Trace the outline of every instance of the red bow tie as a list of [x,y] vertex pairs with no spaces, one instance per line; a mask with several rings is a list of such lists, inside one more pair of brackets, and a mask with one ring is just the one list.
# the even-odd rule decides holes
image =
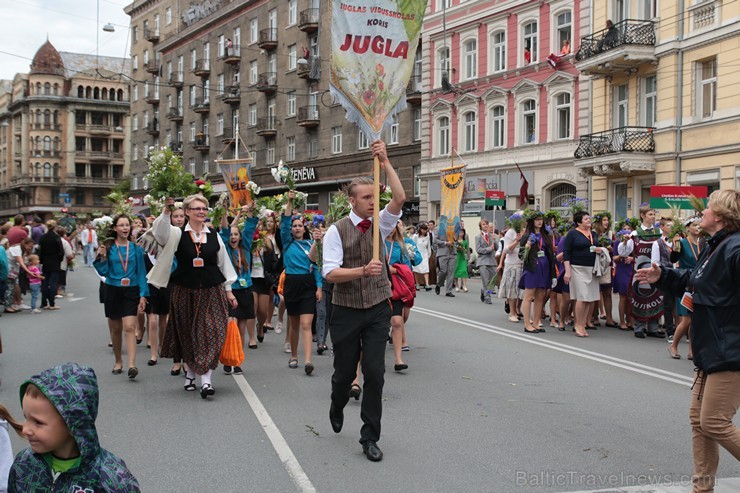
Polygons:
[[356,227],[364,233],[371,227],[371,221],[368,219],[363,219],[358,223]]

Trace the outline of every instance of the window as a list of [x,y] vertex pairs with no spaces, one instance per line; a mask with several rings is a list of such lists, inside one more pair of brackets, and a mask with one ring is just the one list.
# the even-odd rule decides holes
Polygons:
[[134,190],[138,189],[139,185],[137,184],[139,183],[138,178],[137,176],[133,176],[133,180],[132,187]]
[[223,135],[224,131],[224,118],[223,113],[218,113],[216,116],[216,135],[221,136],[219,135]]
[[569,93],[561,93],[556,98],[556,132],[555,139],[567,139],[571,137],[571,98]]
[[570,11],[566,11],[556,16],[556,37],[555,42],[557,43],[553,50],[561,50],[561,54],[568,54],[562,52],[565,45],[570,46],[572,23],[572,15]]
[[318,141],[316,137],[312,137],[309,141],[309,158],[316,158],[318,155]]
[[500,31],[493,34],[492,39],[493,54],[492,57],[492,67],[494,72],[504,71],[506,68],[506,35],[505,31]]
[[537,30],[538,26],[536,20],[525,25],[523,29],[524,44],[523,61],[523,65],[527,65],[538,61],[538,35]]
[[613,104],[613,115],[614,120],[613,125],[616,129],[628,126],[628,87],[625,83],[624,85],[615,86],[613,90],[614,91],[613,96],[614,99]]
[[475,111],[471,111],[464,114],[464,142],[463,149],[467,152],[474,152],[477,148],[477,115]]
[[193,70],[196,68],[197,62],[197,50],[193,49],[192,49],[190,53],[191,63],[191,70]]
[[[550,200],[550,209],[564,209],[563,204],[576,197],[577,190],[575,185],[568,183],[560,183],[549,190]],[[620,216],[623,218],[627,216]]]
[[437,6],[436,10],[439,11],[444,10],[442,9],[447,9],[451,8],[452,4],[452,0],[437,0]]
[[143,116],[143,126],[144,128],[148,128],[149,126],[149,113],[148,111],[144,111]]
[[418,165],[411,168],[411,173],[413,177],[414,183],[414,197],[417,197],[421,195],[421,167],[422,166]]
[[295,116],[296,114],[296,95],[295,91],[294,91],[287,93],[287,116]]
[[195,122],[190,122],[189,128],[190,132],[190,140],[191,142],[195,141],[196,131],[196,129]]
[[644,126],[649,127],[654,127],[655,125],[657,114],[657,79],[655,75],[643,78],[644,83],[643,91],[644,96],[643,105],[644,109],[643,122]]
[[165,10],[165,23],[166,25],[170,25],[172,22],[172,9],[171,7],[167,7]]
[[332,153],[337,154],[342,152],[342,127],[332,127]]
[[184,55],[179,55],[177,61],[177,81],[181,82],[183,81],[184,61]]
[[[236,133],[236,131],[239,127],[239,122],[240,116],[239,109],[233,109],[231,119],[233,128],[233,132]],[[255,119],[256,117],[256,106],[255,108]]]
[[441,86],[444,79],[450,82],[449,76],[450,72],[450,52],[449,47],[444,47],[438,51],[438,68],[439,78],[438,76],[439,84],[437,85]]
[[271,9],[273,10],[268,11],[268,26],[272,33],[276,33],[277,23],[277,13],[276,9]]
[[132,129],[133,131],[137,131],[139,127],[138,124],[139,123],[138,114],[134,114],[132,118]]
[[132,43],[136,43],[138,40],[138,28],[137,26],[133,26],[132,29]]
[[224,35],[219,35],[217,39],[217,57],[223,57],[225,54],[225,39]]
[[138,160],[139,156],[138,147],[136,144],[133,144],[132,149],[132,159],[134,160]]
[[132,58],[132,69],[133,71],[137,71],[138,69],[138,55],[134,54]]
[[256,43],[258,40],[258,19],[255,18],[250,21],[250,43]]
[[470,39],[465,42],[463,46],[464,53],[465,73],[465,79],[473,79],[477,77],[477,39]]
[[251,126],[256,126],[257,122],[257,105],[255,104],[250,104],[249,106],[248,121],[248,125]]
[[288,46],[288,70],[294,70],[296,69],[297,61],[297,56],[296,45],[292,44]]
[[[656,17],[657,7],[657,0],[641,0],[639,5],[641,18],[645,20],[650,20]],[[698,3],[697,1],[693,3]]]
[[208,174],[209,172],[209,161],[207,158],[203,160],[203,174]]
[[399,144],[399,125],[398,114],[392,116],[392,120],[390,128],[390,137],[388,143],[391,144]]
[[296,145],[295,137],[287,137],[286,142],[287,140],[286,151],[286,161],[291,162],[295,161],[295,143]]
[[523,102],[521,106],[522,110],[522,144],[536,143],[536,104],[534,100],[530,99]]
[[421,141],[422,114],[422,110],[419,108],[415,108],[413,111],[413,120],[414,118],[413,127],[413,141]]
[[438,139],[437,150],[437,154],[441,156],[449,155],[450,124],[450,121],[448,117],[444,116],[437,120],[437,130]]
[[711,117],[716,108],[717,74],[717,66],[716,59],[712,59],[697,63],[697,67],[698,93],[696,99],[697,105],[697,109],[696,113],[702,118],[706,118]]
[[189,163],[189,167],[188,167],[190,174],[194,175],[195,177],[195,162],[194,158],[190,158]]
[[203,44],[203,68],[208,69],[210,65],[210,44],[207,42]]
[[297,0],[289,0],[288,9],[288,26],[296,25],[297,21]]
[[[236,51],[240,49],[241,41],[241,31],[240,27],[235,27],[233,33],[233,45]],[[241,54],[237,51],[236,55],[240,55]]]
[[629,18],[628,8],[630,3],[629,0],[614,0],[614,14],[613,18],[614,24],[618,23]]
[[367,136],[363,130],[362,129],[358,129],[358,150],[362,150],[370,148],[369,147],[369,140]]
[[159,14],[155,14],[154,19],[154,29],[155,35],[159,36],[160,32],[160,18]]
[[144,99],[149,98],[150,94],[149,83],[148,81],[144,81]]
[[191,107],[196,105],[196,86],[190,86],[189,91],[189,103]]
[[257,83],[258,79],[258,69],[257,62],[258,61],[254,60],[250,62],[250,85],[251,83],[253,85]]
[[218,74],[217,77],[217,93],[218,95],[222,95],[224,94],[225,84],[224,74]]
[[305,205],[306,210],[319,210],[319,193],[307,193],[306,196],[306,207]]
[[134,83],[133,86],[133,101],[138,101],[138,84]]
[[277,71],[277,56],[274,52],[268,56],[268,72],[272,73],[276,73]]
[[309,39],[309,46],[310,46],[309,50],[311,55],[316,57],[320,56],[319,44],[318,39],[318,35],[312,35]]
[[492,117],[491,127],[492,131],[492,148],[500,148],[505,146],[505,109],[503,105],[493,106],[491,113]]

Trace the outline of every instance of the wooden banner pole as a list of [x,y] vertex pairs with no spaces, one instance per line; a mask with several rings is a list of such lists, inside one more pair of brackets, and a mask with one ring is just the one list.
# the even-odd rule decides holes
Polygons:
[[373,239],[373,260],[379,260],[380,235],[379,226],[380,194],[380,164],[379,159],[376,155],[374,158],[373,173],[373,178],[374,182],[373,186],[374,190],[374,200],[372,229]]

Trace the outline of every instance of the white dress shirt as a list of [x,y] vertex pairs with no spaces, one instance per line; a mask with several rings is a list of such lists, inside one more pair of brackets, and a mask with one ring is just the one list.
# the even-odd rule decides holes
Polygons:
[[[322,275],[326,278],[331,271],[343,265],[343,254],[344,252],[341,238],[338,230],[335,225],[331,225],[327,231],[323,240],[323,254]],[[402,214],[391,214],[385,207],[379,214],[379,220],[380,238],[384,239],[391,233],[396,226]],[[351,210],[349,217],[355,227],[363,220]]]

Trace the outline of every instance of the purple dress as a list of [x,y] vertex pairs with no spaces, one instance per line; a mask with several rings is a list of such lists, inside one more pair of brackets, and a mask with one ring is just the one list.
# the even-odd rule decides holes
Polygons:
[[[522,276],[522,283],[525,289],[548,289],[551,287],[550,270],[550,266],[548,258],[545,256],[538,256],[536,265],[534,271],[524,270]],[[535,233],[535,242],[542,242],[541,235]],[[543,251],[550,246],[543,242]]]
[[[556,262],[558,270],[557,284],[553,290],[557,293],[569,293],[569,286],[564,281],[565,268],[564,263]],[[565,235],[561,237],[556,250],[556,255],[563,253],[564,249]]]
[[[613,292],[622,295],[628,295],[629,293],[633,271],[633,265],[624,263],[621,258],[620,261],[615,263],[615,274],[612,280]],[[616,252],[620,243],[618,240],[613,243],[613,251]]]

